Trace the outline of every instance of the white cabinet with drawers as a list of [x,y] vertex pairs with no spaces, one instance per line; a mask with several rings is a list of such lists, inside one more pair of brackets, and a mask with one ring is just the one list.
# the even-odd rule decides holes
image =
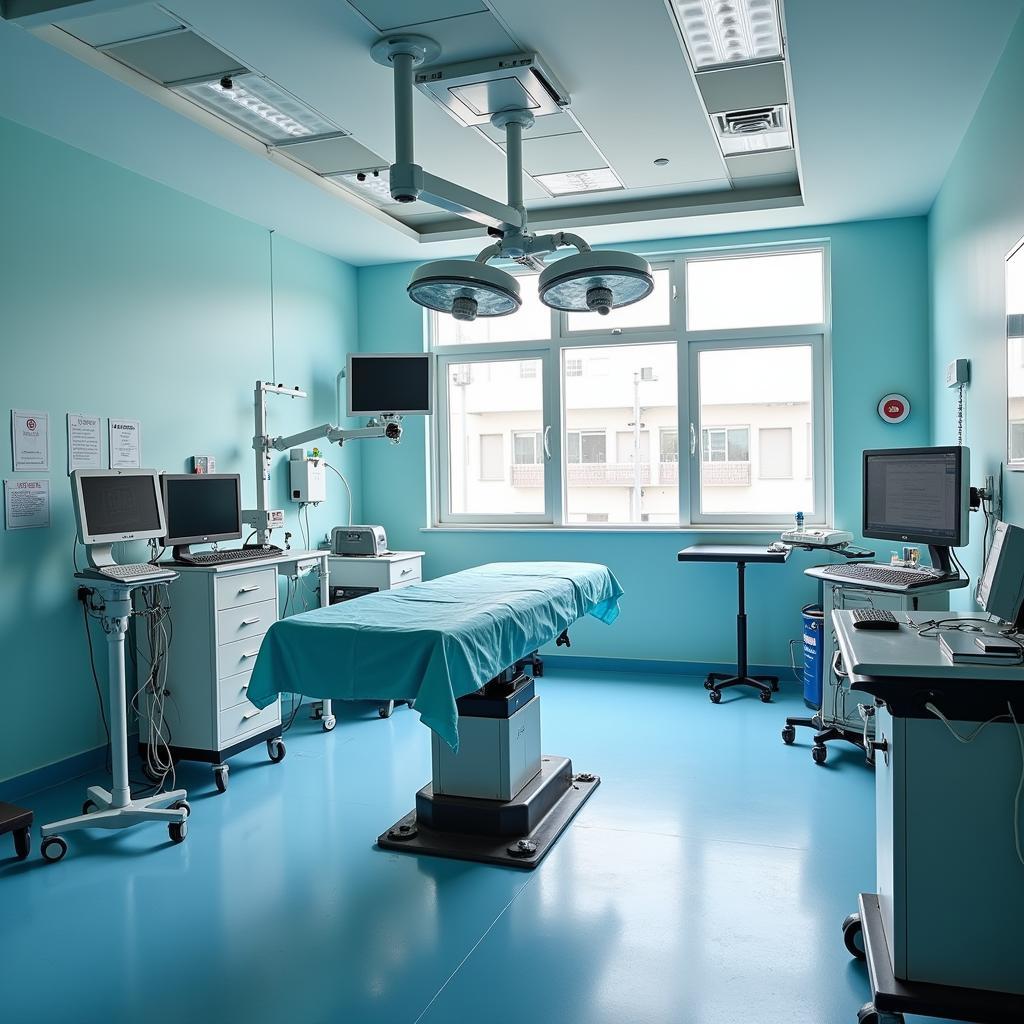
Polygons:
[[[227,757],[266,740],[271,761],[280,761],[284,755],[280,699],[261,711],[247,700],[246,689],[265,633],[278,618],[278,565],[257,561],[215,566],[175,566],[180,578],[169,587],[173,631],[167,672],[166,730],[175,760],[197,760],[213,764],[217,787],[222,793],[227,785]],[[140,725],[140,746],[144,752],[150,727],[144,712]]]

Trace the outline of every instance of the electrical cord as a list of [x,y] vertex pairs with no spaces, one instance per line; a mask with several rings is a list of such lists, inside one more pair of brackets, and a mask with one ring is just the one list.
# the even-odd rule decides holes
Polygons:
[[350,528],[353,523],[353,498],[350,486],[344,475],[337,469],[325,460],[324,461],[325,466],[333,472],[341,481],[346,491],[348,499],[348,524]]
[[91,673],[94,684],[99,709],[107,744],[106,748],[105,769],[108,773],[111,769],[110,755],[111,736],[102,695],[102,690],[95,664],[94,650],[89,622],[90,615],[87,604],[84,600],[82,603],[84,624],[89,653],[89,658]]

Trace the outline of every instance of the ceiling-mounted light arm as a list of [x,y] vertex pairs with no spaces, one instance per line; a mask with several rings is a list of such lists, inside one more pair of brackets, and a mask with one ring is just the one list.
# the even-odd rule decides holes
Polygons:
[[408,203],[420,200],[499,231],[524,231],[526,224],[520,190],[518,207],[499,203],[487,197],[427,172],[414,161],[414,128],[413,111],[414,69],[420,64],[434,60],[440,53],[440,45],[427,37],[415,35],[382,36],[371,48],[371,56],[379,64],[392,67],[394,83],[395,161],[390,167],[389,178],[392,198],[398,203]]

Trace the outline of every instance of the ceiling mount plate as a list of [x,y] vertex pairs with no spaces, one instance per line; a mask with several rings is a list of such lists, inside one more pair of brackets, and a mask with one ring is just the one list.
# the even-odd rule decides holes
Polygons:
[[431,38],[423,35],[390,33],[378,39],[370,49],[370,56],[377,63],[386,67],[391,67],[395,54],[412,54],[414,66],[428,64],[440,57],[441,45]]

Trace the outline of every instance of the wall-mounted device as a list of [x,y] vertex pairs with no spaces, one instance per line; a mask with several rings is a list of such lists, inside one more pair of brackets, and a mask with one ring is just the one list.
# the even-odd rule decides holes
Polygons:
[[194,455],[191,457],[192,473],[197,475],[210,474],[216,473],[216,460],[214,456]]
[[849,544],[853,539],[852,533],[843,531],[820,528],[811,528],[782,532],[780,540],[785,543],[799,546],[820,547],[836,547]]
[[389,415],[429,415],[432,410],[434,360],[431,354],[423,353],[365,354],[349,353],[347,360],[347,415],[355,417]]
[[305,450],[300,448],[291,449],[289,464],[290,484],[290,496],[293,501],[306,504],[326,501],[326,466],[322,457],[307,457]]
[[945,385],[948,387],[956,387],[968,384],[970,379],[970,363],[969,359],[963,358],[958,358],[953,360],[947,365],[945,375]]
[[387,537],[382,525],[356,525],[345,527],[335,527],[332,532],[331,549],[333,554],[343,556],[379,556],[387,553]]

